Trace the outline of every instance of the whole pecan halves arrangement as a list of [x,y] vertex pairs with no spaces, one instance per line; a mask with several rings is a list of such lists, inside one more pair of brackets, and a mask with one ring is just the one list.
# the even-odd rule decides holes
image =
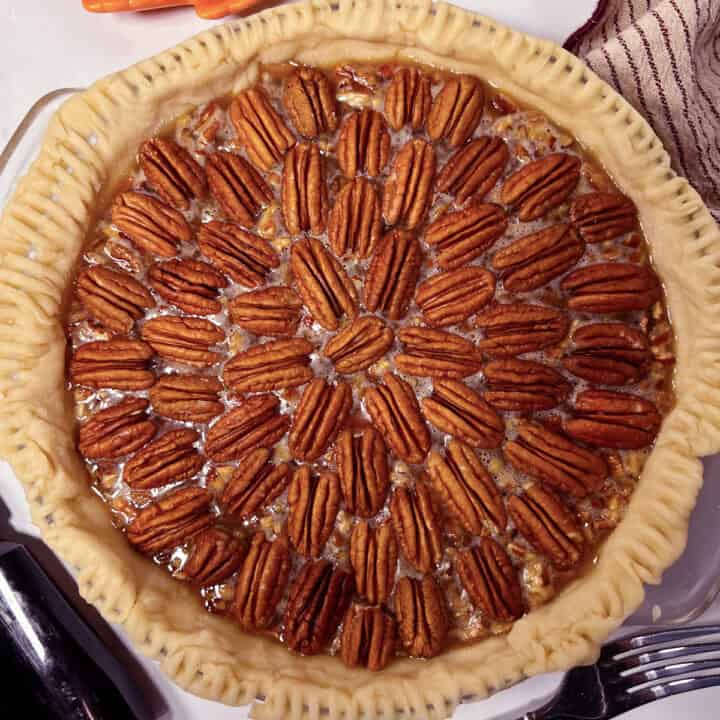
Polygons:
[[672,332],[662,303],[663,289],[648,260],[636,207],[580,147],[533,109],[521,110],[477,77],[394,63],[321,69],[298,64],[264,68],[259,83],[197,109],[137,148],[137,167],[112,202],[75,277],[68,334],[73,347],[67,372],[77,403],[77,443],[97,489],[112,507],[114,521],[134,547],[201,594],[208,609],[231,618],[246,631],[273,634],[297,654],[334,653],[350,667],[381,671],[398,653],[428,659],[449,642],[501,632],[577,574],[610,528],[617,523],[671,401]]

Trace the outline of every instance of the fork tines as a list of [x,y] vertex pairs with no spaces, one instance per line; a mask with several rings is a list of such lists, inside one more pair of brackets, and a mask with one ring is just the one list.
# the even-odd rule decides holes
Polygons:
[[720,626],[714,625],[672,629],[632,636],[610,643],[603,648],[598,665],[602,683],[615,701],[627,709],[658,698],[720,684]]

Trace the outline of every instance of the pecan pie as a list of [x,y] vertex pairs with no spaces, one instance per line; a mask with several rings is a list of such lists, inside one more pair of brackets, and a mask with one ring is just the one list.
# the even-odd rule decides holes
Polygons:
[[[286,7],[248,24],[248,37],[297,39],[246,57],[251,70],[227,79],[239,61],[221,43],[240,43],[240,34],[208,34],[190,51],[206,58],[208,83],[193,81],[195,103],[169,101],[117,156],[112,172],[87,176],[90,190],[57,214],[50,209],[54,184],[0,230],[3,248],[19,248],[34,226],[75,227],[87,200],[103,189],[85,222],[85,246],[73,269],[51,240],[3,268],[3,319],[24,277],[37,295],[12,322],[13,332],[37,325],[38,342],[18,345],[0,372],[23,387],[33,372],[32,410],[22,410],[11,387],[0,386],[16,417],[7,429],[19,467],[43,475],[31,502],[49,504],[48,534],[72,563],[95,569],[93,597],[120,614],[186,688],[234,703],[264,694],[266,716],[374,716],[399,708],[408,714],[551,667],[579,662],[640,597],[640,580],[651,580],[677,554],[699,471],[696,455],[716,448],[715,412],[697,413],[696,404],[713,401],[714,332],[686,330],[689,315],[715,312],[710,282],[720,241],[705,238],[707,218],[694,197],[678,208],[666,164],[631,159],[654,179],[629,183],[619,156],[652,151],[645,126],[609,93],[578,62],[545,44],[531,57],[496,66],[512,33],[452,8],[430,14],[406,4],[372,1],[366,32],[354,6],[292,5],[336,39],[336,18],[387,50],[362,59],[367,44],[307,42]],[[67,350],[66,383],[77,424],[54,450],[43,444],[50,429],[67,425],[60,393],[43,385],[41,365],[15,371],[19,359],[46,356],[50,374]],[[630,125],[607,119],[611,153],[557,101],[555,87],[573,82],[603,128],[611,99]],[[365,699],[354,687],[331,698],[319,683],[346,688],[342,663],[367,678],[408,678]],[[677,222],[691,223],[698,240],[677,228],[670,244],[643,189],[655,183]],[[477,32],[486,61],[451,62],[458,38],[445,10],[470,34]],[[48,297],[73,277],[61,311],[68,348],[52,345]],[[499,81],[527,62],[549,100],[536,105],[523,80]],[[454,668],[436,695],[418,679],[422,662]],[[384,43],[377,17],[401,46],[419,22],[416,60]],[[72,139],[53,163],[71,168],[95,156]],[[84,462],[92,493],[68,480],[72,442]],[[162,56],[147,76],[186,62],[184,50]],[[143,74],[130,72],[117,92],[143,95]],[[690,354],[701,366],[702,392],[686,379]],[[97,133],[87,146],[105,154],[108,135]],[[33,252],[42,252],[43,279],[32,270]],[[104,100],[89,104],[95,114],[113,115]],[[65,193],[79,171],[65,174]]]
[[[119,528],[137,548],[150,553],[176,577],[218,579],[200,584],[208,611],[233,616],[245,548],[259,532],[284,545],[292,560],[287,587],[275,590],[276,609],[265,605],[263,623],[299,653],[336,652],[345,663],[381,670],[396,653],[431,657],[454,643],[507,631],[514,619],[544,602],[579,574],[622,513],[662,419],[672,404],[672,339],[660,283],[650,262],[633,203],[618,191],[596,161],[542,115],[499,94],[477,78],[395,63],[319,67],[267,64],[258,83],[228,103],[214,100],[215,136],[201,135],[203,105],[139,148],[139,164],[109,215],[100,221],[76,282],[69,381],[81,394],[80,448],[96,481],[112,464],[116,481],[101,494],[128,500]],[[140,249],[139,267],[131,272],[108,256],[106,235]],[[122,203],[152,211],[154,233],[167,241],[141,242],[140,219],[119,211]],[[347,72],[369,83],[364,97],[343,103],[340,88]],[[202,487],[214,500],[184,514],[178,496]],[[233,542],[195,534],[211,525]],[[126,446],[111,443],[115,426],[128,438]],[[148,394],[153,406],[122,409]],[[341,620],[352,597],[358,604]]]

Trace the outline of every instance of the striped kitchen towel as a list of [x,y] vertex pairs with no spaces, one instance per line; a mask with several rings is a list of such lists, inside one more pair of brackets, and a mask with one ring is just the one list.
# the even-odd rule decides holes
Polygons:
[[661,138],[670,153],[676,171],[688,178],[709,206],[716,221],[720,221],[720,0],[600,0],[592,18],[565,41],[565,48],[583,58],[587,64],[617,90],[642,113]]

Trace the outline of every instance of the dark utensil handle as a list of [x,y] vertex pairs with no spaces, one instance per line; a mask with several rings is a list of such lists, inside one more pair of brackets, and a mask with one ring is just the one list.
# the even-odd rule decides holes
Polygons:
[[[0,684],[3,688],[3,702],[9,702],[8,707],[23,707],[25,711],[32,710],[27,704],[35,701],[37,713],[25,713],[29,717],[57,718],[61,720],[142,720],[152,717],[152,710],[143,703],[142,697],[134,697],[129,705],[113,680],[125,680],[124,687],[132,687],[132,681],[128,681],[126,669],[116,660],[87,624],[68,603],[27,550],[18,544],[0,541],[0,667],[7,666],[0,673]],[[18,691],[21,704],[15,706],[8,698]],[[28,685],[34,690],[28,694]],[[88,653],[91,645],[93,654]]]

